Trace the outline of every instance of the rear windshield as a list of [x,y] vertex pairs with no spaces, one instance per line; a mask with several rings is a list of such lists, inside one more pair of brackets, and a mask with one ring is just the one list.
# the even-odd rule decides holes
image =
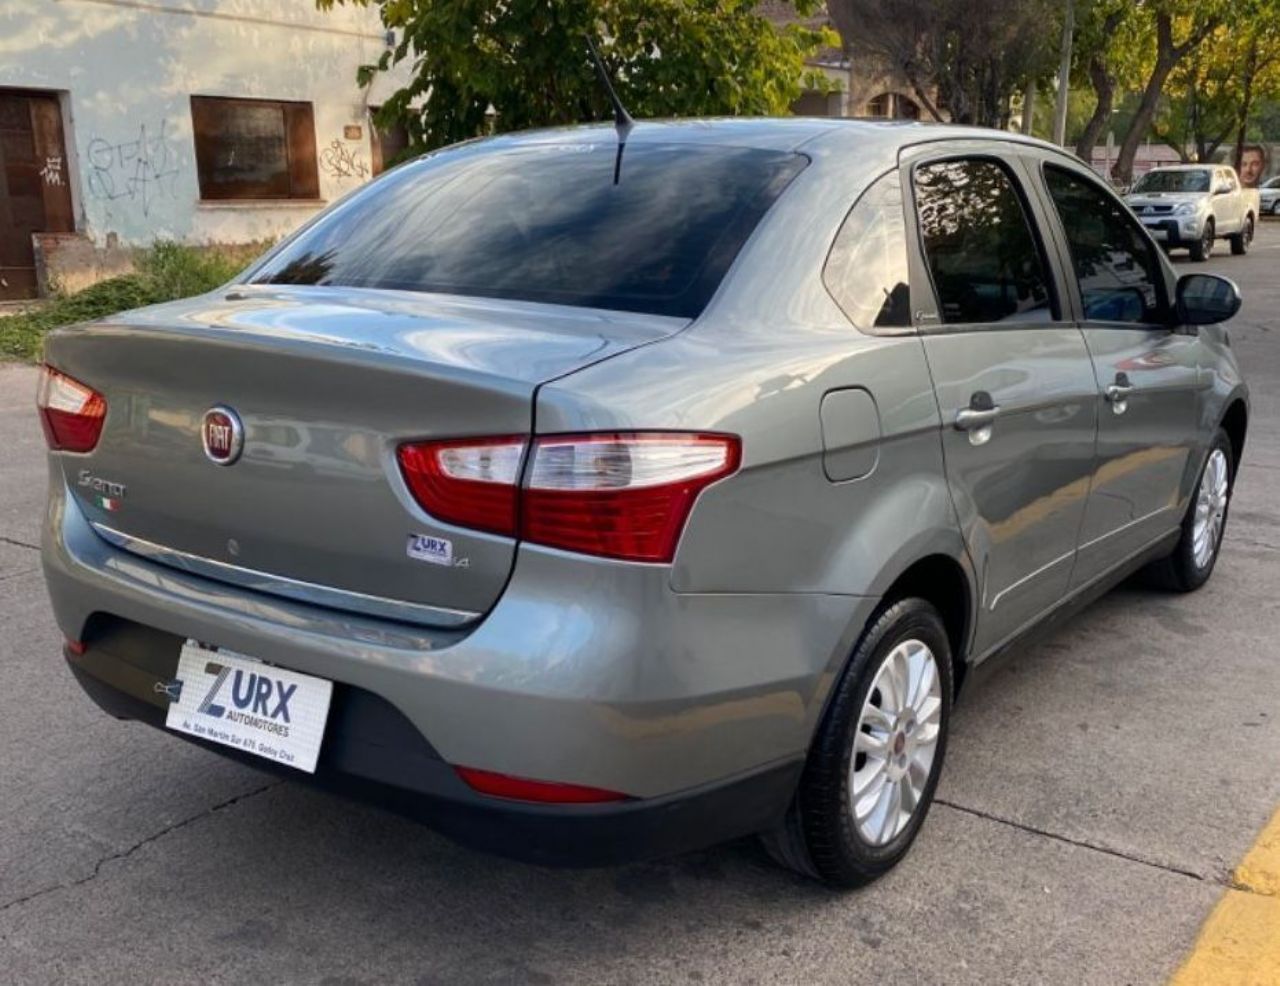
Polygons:
[[1134,187],[1133,192],[1208,192],[1210,187],[1210,176],[1208,170],[1191,170],[1187,171],[1154,171],[1142,176]]
[[256,282],[352,286],[516,299],[695,318],[701,312],[755,225],[808,160],[794,153],[730,147],[634,144],[617,160],[617,144],[612,135],[596,144],[482,146],[431,156],[389,173],[290,242],[253,275]]

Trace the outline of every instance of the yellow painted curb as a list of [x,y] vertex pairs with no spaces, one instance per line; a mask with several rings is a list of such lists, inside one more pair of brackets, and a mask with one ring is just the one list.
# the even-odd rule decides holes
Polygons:
[[1206,922],[1188,959],[1171,980],[1173,986],[1280,986],[1280,811],[1277,810],[1233,875],[1233,888],[1226,891]]

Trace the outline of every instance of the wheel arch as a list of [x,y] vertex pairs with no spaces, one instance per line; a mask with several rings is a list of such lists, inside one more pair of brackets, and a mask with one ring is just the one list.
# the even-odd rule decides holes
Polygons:
[[904,598],[915,597],[924,599],[937,609],[945,625],[952,652],[954,691],[959,693],[968,665],[968,653],[975,616],[973,607],[976,596],[967,569],[951,554],[933,553],[914,561],[891,582],[880,601],[882,608]]
[[1248,409],[1245,400],[1240,397],[1235,397],[1228,405],[1220,421],[1220,426],[1228,435],[1232,448],[1233,476],[1234,481],[1234,471],[1238,471],[1239,465],[1242,458],[1248,423]]

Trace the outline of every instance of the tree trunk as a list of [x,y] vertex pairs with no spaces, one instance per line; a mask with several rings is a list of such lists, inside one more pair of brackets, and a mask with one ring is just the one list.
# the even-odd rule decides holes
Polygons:
[[1169,13],[1158,13],[1157,18],[1157,54],[1155,66],[1144,90],[1137,110],[1123,139],[1112,176],[1125,186],[1131,182],[1134,161],[1139,146],[1149,130],[1157,108],[1162,89],[1170,74],[1181,58],[1198,46],[1214,29],[1218,22],[1212,18],[1200,24],[1181,45],[1174,45],[1172,34],[1172,19]]
[[1243,82],[1243,90],[1238,117],[1238,125],[1233,160],[1235,169],[1239,172],[1241,168],[1245,144],[1247,137],[1247,128],[1253,93],[1253,84],[1257,69],[1258,45],[1256,34],[1251,42]]
[[[1097,98],[1095,109],[1077,143],[1074,153],[1086,163],[1091,163],[1093,149],[1109,123],[1113,110],[1115,87],[1115,80],[1108,69],[1103,48],[1089,59],[1087,71]],[[1111,39],[1124,17],[1123,10],[1107,14],[1103,26],[1103,38]]]
[[1033,133],[1034,117],[1036,98],[1036,81],[1034,77],[1029,77],[1024,89],[1022,109],[1021,133],[1030,137]]
[[1093,150],[1112,116],[1115,88],[1115,80],[1108,72],[1102,55],[1094,55],[1090,60],[1088,68],[1089,77],[1097,97],[1097,104],[1078,141],[1075,150],[1076,156],[1087,163],[1091,162]]

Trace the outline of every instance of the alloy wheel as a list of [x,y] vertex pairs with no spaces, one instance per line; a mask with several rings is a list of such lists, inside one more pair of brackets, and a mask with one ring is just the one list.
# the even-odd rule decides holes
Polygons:
[[889,843],[906,828],[921,802],[931,774],[940,732],[942,709],[941,679],[934,652],[921,640],[911,639],[896,645],[885,658],[876,673],[859,717],[850,766],[849,789],[853,816],[861,839],[878,847]]
[[1203,570],[1209,566],[1218,548],[1222,534],[1229,494],[1229,481],[1226,454],[1216,447],[1211,453],[1203,471],[1197,495],[1192,534],[1192,554],[1197,568]]

